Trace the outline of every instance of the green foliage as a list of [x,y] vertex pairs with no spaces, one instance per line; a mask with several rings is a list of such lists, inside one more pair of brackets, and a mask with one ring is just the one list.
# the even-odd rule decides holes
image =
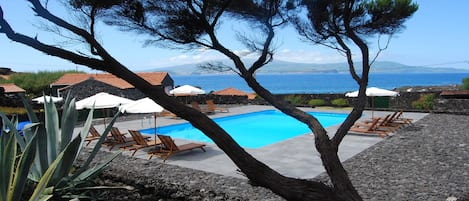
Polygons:
[[17,152],[17,139],[21,137],[16,130],[17,120],[10,121],[3,113],[0,113],[2,119],[3,125],[1,132],[0,139],[0,200],[5,201],[9,201],[20,200],[27,181],[29,171],[33,163],[37,145],[35,136],[31,139],[31,143],[26,144],[23,152],[19,154]]
[[296,95],[289,95],[284,98],[284,99],[292,104],[296,105],[300,105],[305,103],[306,102],[304,98],[302,96]]
[[[91,123],[93,110],[91,110],[82,130],[76,137],[73,137],[76,123],[77,123],[77,112],[75,108],[75,100],[66,99],[63,109],[62,117],[59,125],[59,116],[54,103],[44,103],[45,117],[45,122],[39,122],[37,117],[28,102],[23,98],[28,115],[32,123],[25,126],[22,137],[16,130],[16,125],[10,122],[2,112],[0,115],[4,123],[9,129],[4,126],[0,141],[1,154],[0,187],[2,197],[1,201],[19,200],[18,196],[22,196],[24,186],[28,178],[33,181],[38,182],[30,200],[46,200],[54,196],[63,196],[69,198],[91,198],[88,194],[94,185],[92,181],[97,174],[101,173],[104,169],[120,152],[114,154],[101,164],[91,168],[90,169],[89,165],[97,153],[118,116],[119,113],[116,114],[100,139],[99,139],[87,160],[81,168],[75,171],[73,165],[81,150],[84,144],[84,140],[88,133]],[[16,156],[17,146],[22,152],[19,156],[20,159],[16,161]]]
[[337,98],[339,99],[335,99],[331,101],[332,105],[334,105],[340,107],[344,107],[349,105],[348,100],[344,98]]
[[404,21],[414,14],[418,9],[418,5],[410,0],[359,0],[354,2],[353,6],[348,5],[351,1],[300,1],[299,9],[302,6],[308,10],[308,22],[298,19],[293,22],[301,34],[310,40],[318,42],[331,39],[346,32],[348,26],[352,32],[365,36],[371,36],[375,34],[393,34],[399,32],[403,27]]
[[414,101],[411,103],[413,108],[417,109],[426,110],[432,110],[433,108],[433,104],[434,96],[436,95],[432,94],[425,94],[427,95],[422,95],[418,100]]
[[469,77],[463,79],[461,89],[465,90],[469,90]]
[[[52,193],[57,196],[62,196],[66,195],[70,198],[77,197],[86,197],[87,191],[81,192],[76,191],[76,187],[87,187],[94,184],[90,181],[108,165],[120,152],[118,152],[110,157],[109,160],[98,166],[91,168],[88,167],[94,157],[97,153],[118,116],[119,113],[116,114],[95,146],[92,152],[83,166],[72,174],[73,165],[79,154],[90,128],[93,117],[93,108],[89,113],[88,117],[84,124],[83,128],[77,136],[73,139],[78,113],[75,107],[75,99],[70,100],[68,97],[63,106],[62,117],[59,123],[59,116],[55,104],[51,102],[44,103],[45,119],[45,123],[40,123],[32,109],[25,99],[23,99],[26,108],[32,125],[24,129],[24,135],[27,142],[30,135],[38,135],[39,150],[36,155],[37,160],[34,163],[30,175],[30,180],[42,182],[39,179],[46,176],[50,177],[50,181],[46,183],[48,187],[53,187]],[[57,165],[57,170],[51,175],[47,171],[58,157],[64,157]],[[79,195],[73,195],[72,193],[79,193]]]
[[8,80],[0,80],[0,83],[13,83],[21,88],[25,89],[28,94],[34,96],[40,96],[45,90],[46,92],[49,90],[49,86],[55,81],[67,73],[81,73],[76,71],[60,71],[52,72],[44,71],[40,71],[36,73],[17,73],[10,76]]
[[308,101],[308,105],[313,106],[322,106],[326,104],[325,100],[321,99],[312,99]]
[[0,112],[1,110],[4,114],[8,115],[12,115],[25,114],[26,112],[27,111],[23,108],[12,107],[8,107],[0,106]]

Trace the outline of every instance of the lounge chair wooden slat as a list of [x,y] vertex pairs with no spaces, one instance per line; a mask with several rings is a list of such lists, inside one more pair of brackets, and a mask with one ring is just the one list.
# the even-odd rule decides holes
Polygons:
[[[112,127],[111,130],[112,140],[109,141],[108,146],[110,146],[110,149],[108,150],[112,150],[116,145],[125,145],[129,143],[135,143],[135,141],[133,138],[129,138],[125,137],[126,133],[121,133],[119,129],[116,127]],[[129,146],[122,146],[119,148],[125,148],[132,145],[127,145]]]
[[[89,134],[85,139],[86,143],[87,142],[85,146],[88,146],[92,141],[97,140],[101,137],[101,135],[96,129],[93,125],[91,125],[89,130]],[[107,140],[102,144],[107,144],[107,143],[109,139],[105,139]]]
[[208,114],[212,114],[215,112],[208,109],[202,109],[199,104],[198,102],[194,101],[191,102],[191,107],[203,113]]
[[132,137],[135,141],[136,143],[128,147],[131,151],[133,150],[132,156],[134,156],[137,151],[141,149],[159,145],[161,144],[161,141],[156,139],[154,140],[147,140],[148,138],[145,139],[145,138],[139,131],[135,130],[128,130]]
[[381,118],[374,118],[371,123],[368,124],[364,123],[357,123],[352,126],[349,130],[350,131],[359,133],[376,134],[381,137],[383,137],[387,136],[388,132],[389,131],[378,130],[378,123],[380,122]]
[[199,148],[203,151],[205,152],[207,151],[203,148],[207,145],[203,144],[197,143],[190,143],[184,144],[179,146],[175,144],[173,139],[169,136],[163,135],[158,135],[158,137],[162,143],[163,146],[161,150],[152,154],[156,155],[160,155],[164,158],[164,162],[171,156],[177,153],[190,150]]
[[213,112],[215,113],[216,111],[223,112],[229,112],[229,110],[227,108],[217,107],[214,102],[213,100],[208,100],[206,101],[208,109],[208,110]]

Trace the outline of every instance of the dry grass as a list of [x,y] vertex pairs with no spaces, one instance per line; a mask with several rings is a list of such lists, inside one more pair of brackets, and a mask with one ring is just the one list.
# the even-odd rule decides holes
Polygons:
[[27,112],[25,108],[19,107],[21,108],[17,107],[10,107],[0,106],[0,111],[7,115],[18,114],[26,114]]

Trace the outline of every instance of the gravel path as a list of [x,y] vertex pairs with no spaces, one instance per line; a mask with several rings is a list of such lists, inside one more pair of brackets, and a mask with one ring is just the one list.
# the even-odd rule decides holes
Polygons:
[[[354,185],[365,200],[444,200],[451,196],[460,197],[464,195],[469,196],[469,116],[442,114],[430,114],[413,125],[400,130],[393,136],[367,149],[345,162],[345,166]],[[240,200],[283,200],[268,190],[260,187],[252,187],[246,180],[218,175],[180,167],[163,164],[157,160],[146,160],[124,156],[119,156],[105,172],[105,178],[135,186],[139,189],[132,192],[114,192],[107,195],[114,200]],[[323,174],[316,178],[323,181],[328,181],[327,176]],[[109,153],[103,152],[97,158],[101,158]]]
[[[437,200],[441,201],[451,196],[460,197],[469,195],[469,116],[441,114],[430,114],[414,125],[401,130],[394,136],[379,143],[345,162],[345,166],[355,186],[365,200],[423,200],[428,201]],[[320,175],[323,181],[325,175]]]

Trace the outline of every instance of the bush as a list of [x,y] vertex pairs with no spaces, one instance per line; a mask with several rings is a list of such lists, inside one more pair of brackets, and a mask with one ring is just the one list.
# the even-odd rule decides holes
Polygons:
[[288,101],[292,104],[297,105],[301,105],[305,103],[306,102],[302,96],[293,95],[289,95],[285,97],[285,100]]
[[337,98],[339,99],[335,99],[331,101],[332,105],[334,105],[340,107],[344,107],[349,105],[348,100],[344,98]]
[[50,85],[55,81],[67,73],[81,73],[83,72],[71,71],[57,71],[53,72],[45,71],[41,71],[34,73],[17,73],[10,75],[9,80],[0,79],[0,83],[13,83],[18,86],[26,90],[27,94],[31,96],[41,96],[44,92],[48,93],[50,89]]
[[312,99],[308,101],[308,105],[313,106],[321,106],[325,105],[326,101],[325,103],[325,100],[321,99]]
[[91,199],[97,195],[91,191],[107,188],[103,186],[97,186],[94,182],[95,177],[116,157],[120,154],[120,151],[112,155],[104,162],[92,167],[90,165],[112,127],[119,113],[115,115],[86,160],[82,167],[77,168],[73,165],[84,145],[85,139],[91,126],[93,116],[91,111],[81,131],[76,136],[74,131],[77,124],[77,112],[75,108],[75,100],[66,99],[62,112],[62,118],[59,118],[59,114],[54,103],[48,102],[44,104],[45,121],[40,121],[27,101],[22,97],[23,102],[31,123],[27,124],[20,132],[16,130],[18,120],[14,117],[11,121],[3,112],[0,112],[0,119],[3,123],[0,134],[0,150],[1,156],[9,159],[0,161],[0,191],[6,193],[0,193],[0,201],[20,200],[28,181],[34,188],[30,200],[46,200],[54,197],[58,199],[73,198]]
[[463,83],[461,87],[461,89],[465,90],[469,90],[469,77],[463,79]]
[[432,110],[433,108],[433,104],[434,96],[436,95],[432,94],[425,94],[427,95],[423,95],[417,100],[412,102],[412,107],[416,109],[425,110]]

